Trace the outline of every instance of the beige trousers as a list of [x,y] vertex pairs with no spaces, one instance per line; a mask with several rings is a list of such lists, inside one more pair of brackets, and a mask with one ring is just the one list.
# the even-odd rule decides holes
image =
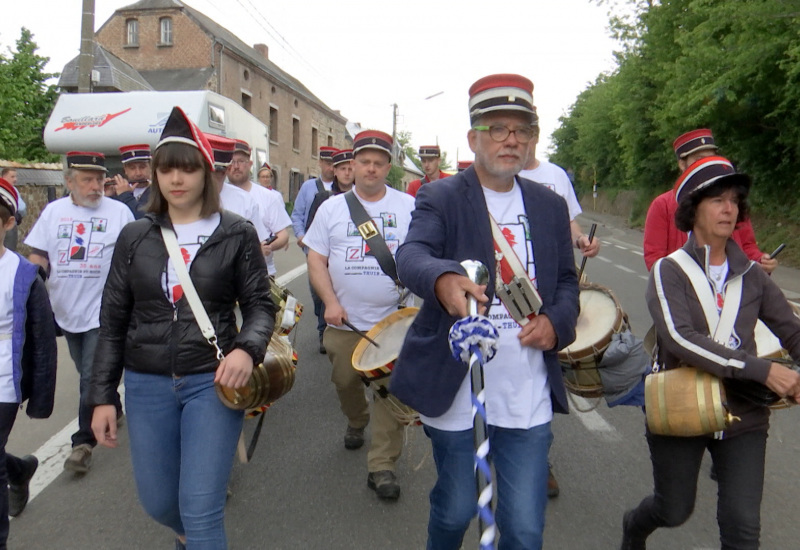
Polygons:
[[[350,426],[356,428],[363,428],[369,423],[370,417],[363,378],[352,366],[352,353],[362,337],[351,331],[327,327],[324,333],[323,342],[333,367],[331,379],[336,388],[342,411],[347,418]],[[374,396],[372,412],[372,435],[367,459],[369,472],[388,470],[394,471],[395,463],[401,454],[403,443],[404,425],[399,422],[384,403],[382,397]]]

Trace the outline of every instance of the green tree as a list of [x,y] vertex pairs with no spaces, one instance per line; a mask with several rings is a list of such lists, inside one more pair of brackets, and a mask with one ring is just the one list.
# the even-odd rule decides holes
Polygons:
[[0,158],[11,160],[33,162],[50,161],[57,158],[46,150],[42,136],[44,127],[57,99],[57,86],[46,84],[46,80],[59,75],[52,73],[45,73],[43,68],[50,59],[36,54],[37,46],[30,31],[23,26],[20,37],[16,42],[16,51],[9,50],[8,56],[0,52]]

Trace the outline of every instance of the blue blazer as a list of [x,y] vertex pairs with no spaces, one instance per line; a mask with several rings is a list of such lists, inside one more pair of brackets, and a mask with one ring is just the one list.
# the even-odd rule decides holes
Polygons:
[[[413,292],[425,300],[422,308],[408,332],[391,377],[390,391],[403,402],[427,416],[434,417],[442,415],[450,408],[460,385],[468,371],[467,365],[453,358],[449,349],[448,331],[457,319],[446,312],[435,296],[434,285],[437,278],[447,272],[465,273],[459,262],[468,259],[478,260],[489,268],[490,282],[486,292],[491,301],[495,282],[494,252],[487,206],[477,175],[472,167],[456,175],[420,188],[407,237],[396,254],[399,278]],[[543,303],[540,313],[547,315],[556,332],[557,346],[544,352],[554,412],[569,412],[557,351],[573,343],[579,308],[579,292],[571,240],[569,215],[565,201],[545,186],[517,177],[522,192],[524,205],[529,221],[534,254],[538,287]]]

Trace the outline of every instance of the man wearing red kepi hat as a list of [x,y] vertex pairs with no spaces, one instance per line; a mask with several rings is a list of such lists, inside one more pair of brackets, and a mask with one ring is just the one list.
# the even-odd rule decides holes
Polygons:
[[[687,233],[677,230],[674,219],[678,204],[672,189],[655,198],[650,205],[646,217],[643,240],[644,260],[649,271],[656,261],[683,246],[688,237]],[[678,166],[682,173],[689,166],[700,159],[715,155],[718,148],[711,131],[707,129],[698,129],[686,133],[678,137],[673,144]],[[771,273],[779,265],[777,260],[760,251],[757,245],[751,221],[747,218],[737,225],[732,237],[752,261],[758,262],[767,273]]]
[[363,338],[351,328],[366,332],[412,302],[397,278],[394,254],[406,236],[414,207],[413,198],[388,186],[386,180],[391,167],[392,137],[383,132],[368,129],[355,136],[353,148],[355,183],[351,191],[331,197],[321,204],[305,238],[308,249],[308,267],[311,284],[325,305],[324,317],[327,324],[323,341],[333,368],[332,375],[342,410],[348,423],[344,438],[345,449],[357,449],[364,444],[364,430],[368,422],[372,421],[372,438],[367,458],[368,472],[367,485],[383,500],[395,500],[401,491],[394,472],[403,447],[404,423],[392,413],[393,403],[384,391],[376,390],[371,415],[365,395],[363,379],[354,368],[353,357],[355,348]]
[[227,170],[227,178],[230,183],[248,194],[251,201],[257,204],[263,226],[268,230],[269,236],[261,242],[261,248],[266,260],[269,275],[273,276],[277,274],[273,253],[284,248],[288,242],[288,229],[291,225],[291,220],[286,212],[285,206],[282,196],[279,192],[268,189],[250,180],[252,164],[250,146],[246,141],[236,139],[232,161]]
[[419,147],[418,153],[424,174],[424,178],[410,182],[407,189],[407,193],[415,197],[420,187],[426,183],[438,180],[449,176],[449,174],[440,170],[441,152],[439,145],[428,145]]
[[[561,167],[547,161],[538,159],[536,155],[540,129],[538,115],[534,106],[535,116],[534,130],[536,134],[530,143],[530,153],[525,168],[520,172],[519,176],[544,185],[564,198],[566,202],[570,213],[572,238],[575,248],[579,249],[584,257],[595,257],[599,252],[600,240],[594,237],[590,243],[588,236],[584,234],[582,229],[576,218],[582,211],[577,199],[573,186],[567,174]],[[556,496],[558,492],[557,484],[549,495]]]
[[[425,301],[407,334],[393,373],[389,391],[418,412],[432,445],[438,478],[431,492],[427,548],[441,550],[458,550],[477,508],[472,409],[469,367],[451,353],[448,333],[455,322],[468,316],[468,297],[475,299],[499,334],[496,353],[483,369],[486,419],[490,456],[496,470],[497,526],[500,532],[500,549],[542,547],[547,498],[548,454],[553,437],[551,424],[554,412],[568,413],[569,408],[557,351],[573,342],[579,309],[579,292],[570,232],[570,219],[565,200],[540,185],[517,176],[528,158],[530,141],[534,138],[533,82],[519,75],[503,74],[480,78],[469,90],[470,129],[467,136],[475,158],[473,166],[434,185],[422,186],[416,198],[416,207],[408,236],[397,255],[398,273],[405,286]],[[494,290],[508,288],[505,277],[496,281],[505,254],[516,256],[519,266],[513,275],[525,284],[527,295],[539,297],[541,304],[536,315],[528,314],[521,328]],[[489,286],[482,286],[470,280],[460,262],[467,259],[480,261],[488,270]],[[495,246],[507,251],[496,258]]]
[[[92,407],[86,404],[94,354],[99,332],[101,299],[116,242],[122,227],[135,219],[131,211],[125,204],[104,196],[104,184],[106,177],[105,156],[96,152],[68,152],[66,156],[65,181],[71,195],[49,203],[42,212],[25,240],[25,244],[31,248],[30,261],[40,265],[50,272],[49,285],[50,297],[55,320],[65,336],[71,356],[80,374],[80,393],[78,423],[78,431],[72,435],[72,450],[63,467],[77,474],[85,474],[91,466],[92,452],[97,443],[91,428]],[[121,414],[121,405],[117,394],[115,406]]]
[[457,166],[457,172],[462,172],[469,168],[474,162],[475,161],[466,160],[462,161],[458,161]]
[[113,185],[114,193],[112,197],[127,205],[131,210],[135,218],[139,219],[144,216],[146,206],[150,196],[151,162],[151,153],[149,145],[145,144],[125,145],[119,148],[121,161],[125,175],[116,174],[110,181]]
[[[310,179],[303,183],[295,199],[291,216],[294,233],[297,240],[297,244],[307,253],[304,243],[304,237],[310,208],[317,193],[324,191],[331,191],[333,185],[334,173],[333,155],[337,152],[336,148],[328,146],[321,146],[319,152],[319,158],[320,176]],[[322,342],[323,335],[326,325],[324,314],[324,305],[311,286],[311,294],[314,305],[314,311],[318,321],[317,327],[320,342],[319,351],[324,354],[326,350]]]

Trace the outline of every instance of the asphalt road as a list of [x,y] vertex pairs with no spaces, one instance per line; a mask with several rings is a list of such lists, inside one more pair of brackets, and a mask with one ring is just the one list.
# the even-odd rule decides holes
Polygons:
[[[338,408],[327,358],[319,354],[306,274],[302,274],[287,286],[308,307],[295,334],[300,359],[295,388],[268,411],[259,446],[251,463],[235,465],[231,481],[232,496],[226,510],[226,525],[231,549],[424,549],[428,509],[427,495],[436,477],[429,444],[420,428],[409,428],[397,473],[403,490],[397,503],[381,503],[366,486],[366,447],[356,451],[345,451],[342,441],[346,423]],[[77,377],[62,338],[60,342],[58,394],[54,417],[45,421],[30,421],[21,412],[7,448],[16,455],[41,450],[43,464],[33,483],[37,494],[21,516],[11,521],[10,549],[172,549],[174,535],[145,516],[138,503],[132,478],[125,428],[121,432],[118,450],[96,449],[93,468],[84,478],[60,471],[77,408]],[[557,549],[611,549],[619,546],[622,513],[652,491],[652,480],[642,412],[629,406],[610,409],[602,402],[593,411],[559,416],[554,420],[555,441],[550,455],[562,492],[548,507],[545,547]],[[774,415],[768,445],[767,472],[762,510],[762,549],[797,549],[800,531],[795,462],[800,450],[795,424],[798,410],[783,410]],[[604,244],[599,257],[588,262],[586,272],[590,280],[614,290],[638,335],[642,336],[650,325],[643,298],[647,275],[641,255],[641,232],[625,229],[613,218],[591,214],[580,219],[586,230],[593,219],[600,223],[597,235]],[[708,462],[701,477],[696,511],[686,526],[656,533],[647,546],[654,550],[719,548],[715,514],[715,484],[707,477]],[[800,273],[781,266],[774,277],[792,300],[800,297]],[[280,273],[286,273],[304,261],[295,245],[277,258]],[[465,540],[464,548],[477,548],[477,534],[473,525]],[[591,408],[592,403],[576,400],[579,409]],[[255,421],[246,421],[247,435],[254,429]]]

